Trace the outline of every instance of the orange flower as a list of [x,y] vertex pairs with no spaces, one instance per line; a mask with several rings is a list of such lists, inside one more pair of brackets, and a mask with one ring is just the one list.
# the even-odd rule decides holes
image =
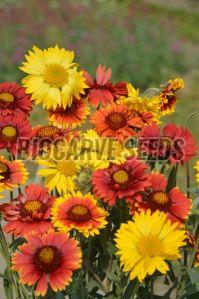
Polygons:
[[48,232],[42,235],[34,233],[29,234],[26,238],[28,242],[19,247],[20,252],[15,252],[12,259],[12,270],[17,271],[20,279],[20,283],[30,286],[36,285],[35,296],[45,296],[48,288],[48,283],[54,292],[62,291],[72,280],[72,276],[73,272],[81,267],[81,251],[78,245],[78,242],[64,233],[49,230]]
[[103,137],[111,137],[116,138],[120,141],[123,141],[128,138],[137,135],[137,131],[136,128],[139,128],[140,124],[140,119],[137,119],[134,115],[128,108],[125,104],[116,105],[114,104],[103,108],[102,108],[94,113],[91,118],[91,123],[94,124],[96,129],[97,133]]
[[86,105],[84,100],[80,99],[73,98],[73,100],[71,106],[61,107],[57,107],[54,111],[53,109],[49,110],[49,119],[52,124],[58,127],[69,128],[74,128],[81,125],[84,121],[89,113],[89,109]]

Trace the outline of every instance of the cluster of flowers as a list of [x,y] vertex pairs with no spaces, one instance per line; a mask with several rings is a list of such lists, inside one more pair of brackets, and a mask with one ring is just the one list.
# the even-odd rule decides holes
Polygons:
[[[25,242],[12,255],[12,270],[17,271],[22,285],[35,286],[35,294],[45,296],[49,285],[54,292],[63,290],[71,281],[73,272],[82,267],[82,253],[79,241],[82,236],[87,239],[100,234],[102,229],[110,230],[110,234],[114,233],[112,240],[116,247],[124,272],[130,272],[130,279],[144,280],[147,275],[151,275],[157,270],[163,274],[170,270],[166,261],[180,258],[180,248],[186,244],[185,222],[191,210],[191,200],[176,186],[170,187],[164,173],[165,167],[182,166],[196,155],[197,147],[194,138],[188,129],[168,123],[161,131],[160,125],[162,116],[173,113],[177,100],[176,91],[184,87],[183,79],[177,78],[169,81],[158,89],[141,94],[129,83],[123,82],[111,83],[111,70],[99,65],[94,79],[86,70],[78,70],[78,66],[74,61],[74,53],[57,46],[43,50],[34,46],[20,69],[27,74],[20,84],[6,82],[0,84],[0,149],[7,150],[10,159],[0,156],[0,187],[1,193],[8,189],[12,193],[14,188],[18,188],[18,196],[1,205],[0,209],[6,222],[3,229],[14,238],[23,237]],[[44,185],[30,183],[22,189],[28,178],[28,172],[23,162],[17,158],[22,151],[26,153],[28,158],[33,158],[38,166],[38,175],[45,178]],[[49,123],[32,129],[29,118],[33,104],[42,104]],[[114,210],[117,218],[117,207],[121,202],[127,209],[126,220],[116,232],[114,228],[114,221],[110,224],[110,216]],[[162,161],[163,155],[172,149],[175,140],[183,140],[183,145],[175,147],[175,151],[162,162],[162,167],[157,171],[156,164]],[[114,151],[103,150],[100,146],[105,138],[116,140]],[[123,143],[133,138],[140,141],[137,148],[127,148]],[[140,160],[140,153],[143,149],[147,153],[149,160]],[[151,141],[151,137],[159,141],[158,149]],[[41,142],[36,144],[29,142],[36,138]],[[92,142],[87,143],[81,141],[83,137]],[[65,156],[58,156],[61,149]],[[86,119],[90,121],[83,125]],[[198,163],[196,167],[199,174]]]

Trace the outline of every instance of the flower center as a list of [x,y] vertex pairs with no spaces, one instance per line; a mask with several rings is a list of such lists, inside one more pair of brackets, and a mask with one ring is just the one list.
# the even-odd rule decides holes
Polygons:
[[12,94],[8,93],[0,93],[0,101],[7,102],[5,103],[10,103],[14,102],[14,96]]
[[45,82],[54,87],[58,87],[57,88],[61,87],[65,84],[67,83],[68,79],[68,75],[67,71],[63,66],[56,64],[50,64],[46,69],[44,74],[44,78]]
[[25,206],[24,204],[25,209],[29,212],[33,212],[32,213],[39,210],[41,208],[42,204],[42,203],[36,200],[34,200],[26,202]]
[[74,176],[76,174],[77,166],[76,168],[76,163],[72,160],[63,160],[58,162],[58,166],[57,167],[60,172],[61,173],[67,176]]
[[163,192],[157,191],[152,193],[152,198],[154,202],[160,205],[164,205],[167,204],[169,199],[167,194]]
[[106,117],[106,118],[105,122],[114,130],[116,130],[122,128],[126,125],[126,119],[124,115],[118,112],[114,112],[112,113]]
[[1,132],[5,137],[10,139],[16,136],[17,132],[16,128],[10,125],[6,126],[3,127]]
[[39,271],[42,271],[48,273],[55,271],[59,266],[61,261],[61,253],[56,247],[52,246],[45,246],[43,247],[38,249],[35,254],[34,257],[34,261]]
[[160,144],[162,147],[170,149],[173,145],[173,140],[170,138],[166,137],[162,137],[160,140]]
[[59,131],[59,129],[53,126],[45,126],[41,128],[40,129],[37,134],[39,138],[40,137],[50,137]]
[[140,240],[138,245],[138,249],[140,253],[141,254],[145,257],[152,256],[150,257],[156,256],[162,253],[163,249],[163,247],[161,241],[157,236],[153,235],[149,235],[147,236],[142,236]]
[[113,174],[113,178],[116,183],[122,184],[126,183],[129,179],[129,177],[128,173],[124,170],[119,170],[117,171]]
[[71,207],[68,212],[67,217],[68,219],[72,221],[81,222],[88,221],[91,217],[90,211],[89,210],[86,206],[80,205],[76,205],[72,207]]
[[0,163],[0,174],[5,173],[8,171],[8,168],[6,164],[1,162]]

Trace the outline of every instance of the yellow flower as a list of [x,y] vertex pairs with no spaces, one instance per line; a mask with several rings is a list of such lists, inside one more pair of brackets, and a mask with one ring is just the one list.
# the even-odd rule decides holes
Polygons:
[[64,197],[57,198],[52,208],[52,222],[55,227],[64,232],[68,232],[73,229],[77,230],[85,235],[85,237],[89,237],[89,235],[94,236],[95,234],[99,235],[99,230],[105,227],[107,223],[106,218],[108,214],[105,210],[98,206],[97,202],[93,196],[89,193],[84,195],[80,192],[71,194],[65,194]]
[[27,94],[32,94],[32,99],[35,100],[36,104],[43,103],[43,107],[56,109],[55,108],[62,105],[64,107],[72,105],[73,97],[80,98],[80,93],[84,94],[84,90],[87,86],[85,83],[85,79],[82,72],[77,72],[77,67],[75,63],[73,63],[74,55],[74,51],[67,51],[63,48],[60,48],[56,45],[55,47],[51,47],[47,49],[42,50],[33,45],[33,51],[29,51],[28,55],[25,56],[27,62],[23,62],[23,65],[20,69],[28,74],[22,81],[24,88],[25,86]]
[[197,161],[195,167],[194,167],[196,170],[197,171],[196,176],[196,182],[199,183],[199,161]]
[[176,228],[178,224],[172,224],[167,218],[165,213],[158,211],[152,214],[150,210],[146,212],[143,211],[139,214],[135,213],[134,221],[129,221],[128,223],[122,224],[116,235],[116,246],[118,249],[117,253],[120,257],[120,261],[123,268],[124,272],[130,272],[130,279],[132,280],[137,277],[140,282],[144,280],[147,274],[152,275],[157,270],[164,274],[169,270],[169,268],[165,260],[174,260],[180,258],[179,248],[185,244],[184,240],[186,239],[184,231]]

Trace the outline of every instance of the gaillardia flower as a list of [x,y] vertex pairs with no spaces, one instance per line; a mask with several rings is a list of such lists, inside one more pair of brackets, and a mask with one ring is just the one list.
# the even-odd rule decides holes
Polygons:
[[124,272],[130,272],[130,280],[137,278],[141,283],[147,275],[152,275],[157,270],[163,274],[165,274],[169,269],[169,267],[165,260],[175,260],[180,258],[180,254],[179,250],[181,246],[185,245],[185,232],[176,228],[177,224],[171,224],[164,213],[156,211],[153,215],[149,209],[146,213],[142,211],[140,214],[136,213],[133,221],[129,221],[128,223],[123,223],[117,232],[115,242],[118,250],[116,254],[120,256],[120,261]]
[[25,115],[28,116],[32,108],[32,103],[29,96],[25,93],[25,89],[16,83],[14,82],[2,82],[4,83],[0,83],[0,114],[5,115],[15,113],[20,114],[20,113]]
[[79,72],[76,65],[73,61],[74,57],[74,52],[70,51],[66,51],[64,48],[60,48],[56,45],[55,47],[51,47],[47,49],[42,50],[34,46],[32,51],[29,51],[29,55],[26,55],[26,60],[21,68],[21,70],[28,74],[22,81],[23,85],[26,89],[27,93],[32,95],[32,99],[37,103],[42,103],[44,107],[54,109],[58,106],[62,106],[64,107],[72,105],[73,96],[79,99],[80,98],[80,94],[84,94],[84,90],[87,86],[85,83],[85,79],[83,75],[83,71]]
[[123,199],[126,197],[133,197],[136,193],[144,191],[146,187],[149,187],[150,185],[147,174],[146,173],[147,165],[143,163],[136,158],[132,158],[127,160],[122,164],[112,164],[107,168],[99,169],[93,173],[92,182],[94,190],[97,196],[101,198],[105,202],[106,202],[110,205],[114,205],[117,199]]
[[78,99],[74,98],[71,104],[71,106],[68,106],[64,108],[63,106],[59,107],[58,107],[54,110],[55,109],[51,109],[47,112],[49,112],[49,121],[55,126],[63,128],[74,128],[81,125],[85,120],[89,113],[89,109],[86,105],[85,101],[82,99]]
[[196,170],[197,171],[196,176],[196,182],[199,183],[199,161],[197,161],[195,167],[194,167]]
[[153,211],[159,210],[165,212],[168,218],[173,222],[177,222],[182,225],[187,218],[191,208],[191,200],[185,196],[183,192],[176,187],[172,188],[169,192],[166,191],[167,187],[167,179],[162,174],[158,173],[151,173],[149,179],[151,184],[150,188],[146,191],[141,193],[142,200],[137,203],[138,207],[145,210],[149,209]]
[[51,208],[54,200],[54,198],[49,194],[47,189],[39,185],[31,184],[25,188],[25,194],[21,193],[18,197],[11,201],[11,203],[7,204],[3,210],[4,218],[8,222],[4,227],[5,232],[17,236],[24,236],[30,232],[35,231],[38,233],[44,233],[49,229],[53,229],[50,219]]
[[25,183],[27,179],[28,175],[28,172],[24,165],[22,161],[18,160],[11,162],[7,160],[2,156],[0,156],[0,188],[3,189],[11,189]]
[[171,114],[174,112],[175,106],[177,102],[176,91],[180,89],[184,88],[184,82],[181,78],[177,78],[173,80],[169,80],[165,85],[166,86],[162,86],[163,88],[163,89],[160,94],[161,104],[161,111],[162,115],[166,115]]
[[138,120],[130,111],[126,105],[122,104],[118,105],[114,104],[107,106],[95,112],[94,113],[91,117],[91,123],[94,125],[97,132],[101,137],[112,137],[118,139],[119,141],[123,141],[128,138],[137,135],[137,128],[139,128],[140,119]]
[[13,154],[15,155],[23,149],[23,147],[25,148],[27,142],[31,136],[31,127],[28,120],[24,118],[25,117],[19,114],[10,114],[6,116],[1,115],[0,118],[0,149],[4,149],[5,148]]
[[60,230],[65,232],[69,232],[70,230],[75,229],[81,233],[83,233],[86,237],[97,235],[99,234],[99,230],[105,227],[107,223],[106,219],[107,213],[105,210],[98,206],[98,203],[90,193],[84,195],[80,192],[76,192],[78,193],[73,193],[73,195],[69,194],[65,194],[64,197],[57,198],[53,206],[52,211],[52,222],[54,226]]
[[72,276],[73,272],[81,267],[82,258],[82,254],[77,241],[71,238],[67,234],[50,230],[46,233],[41,235],[34,232],[26,236],[27,243],[25,243],[19,247],[20,252],[15,252],[12,259],[12,270],[17,271],[19,275],[20,283],[30,286],[36,285],[35,296],[43,296],[47,295],[48,283],[54,292],[58,292],[64,290],[67,285],[72,281]]
[[168,160],[172,163],[180,163],[182,164],[188,161],[196,155],[197,148],[195,140],[191,133],[187,128],[179,127],[173,124],[168,124],[164,126],[161,134],[161,130],[158,125],[154,124],[155,125],[145,126],[141,132],[139,142],[139,149],[141,153],[143,152],[148,154],[150,159],[164,159]]

